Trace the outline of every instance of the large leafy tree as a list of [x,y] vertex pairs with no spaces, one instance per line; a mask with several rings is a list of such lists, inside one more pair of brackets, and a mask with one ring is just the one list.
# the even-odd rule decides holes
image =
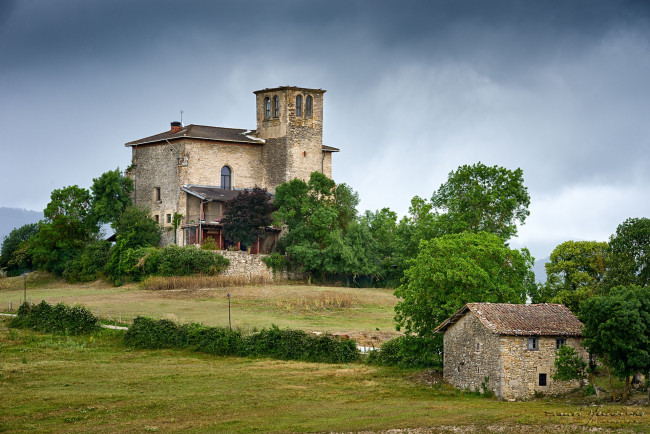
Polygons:
[[256,187],[251,191],[248,190],[241,192],[235,197],[226,202],[222,219],[223,230],[226,238],[233,242],[240,242],[249,246],[265,233],[265,228],[273,222],[271,215],[274,209],[272,199],[266,189]]
[[465,165],[450,173],[447,180],[432,196],[432,205],[443,212],[440,216],[440,222],[444,227],[446,233],[459,233],[465,231],[478,232],[483,231],[496,234],[507,240],[517,233],[517,222],[523,224],[529,214],[528,207],[530,203],[530,197],[523,183],[523,172],[520,168],[513,171],[497,166],[490,167],[480,163],[472,165]]
[[547,279],[541,290],[531,294],[531,298],[534,303],[551,302],[564,304],[575,313],[579,312],[580,303],[598,293],[603,284],[609,264],[609,247],[607,242],[587,241],[567,241],[558,245],[551,254],[550,261],[545,264]]
[[630,376],[637,372],[650,372],[650,288],[633,286],[627,287],[620,286],[611,289],[608,295],[594,297],[583,302],[579,317],[584,324],[583,335],[585,339],[584,344],[590,353],[596,356],[614,370],[618,376],[625,379],[624,401],[627,399],[630,383]]
[[376,263],[370,244],[373,239],[366,227],[356,224],[356,206],[358,202],[358,195],[346,184],[337,184],[322,173],[315,172],[311,174],[309,182],[294,179],[277,187],[275,195],[275,203],[277,210],[273,215],[277,225],[286,225],[287,233],[280,239],[278,246],[280,251],[285,251],[292,261],[306,271],[324,278],[326,274],[347,275],[354,279],[360,275],[376,273]]
[[32,258],[34,265],[41,269],[61,275],[65,268],[67,262],[77,257],[96,232],[98,227],[88,220],[91,197],[89,191],[75,185],[55,190],[51,194],[51,199],[44,211],[45,220],[39,223],[39,232],[29,239],[29,253]]
[[93,179],[93,183],[91,187],[92,197],[89,218],[93,224],[102,224],[109,223],[114,226],[119,219],[126,208],[132,204],[131,193],[133,190],[133,181],[129,178],[123,175],[118,167],[117,169],[103,173],[100,177]]
[[528,289],[534,284],[534,275],[531,268],[533,260],[527,249],[515,250],[506,246],[503,239],[496,235],[484,232],[475,233],[463,232],[464,233],[445,235],[428,241],[422,240],[418,255],[404,274],[404,283],[395,291],[395,295],[401,299],[395,307],[397,324],[409,334],[416,334],[422,337],[430,337],[437,326],[465,304],[471,302],[525,303]]
[[9,276],[17,275],[29,268],[31,264],[30,258],[18,258],[20,252],[24,253],[24,248],[22,248],[28,240],[38,232],[38,225],[35,223],[30,223],[14,229],[4,238],[0,252],[0,268],[6,269]]
[[159,245],[161,237],[161,229],[158,223],[153,220],[148,209],[140,206],[132,206],[125,209],[120,218],[115,224],[116,236],[116,240],[122,240],[123,248],[154,247]]
[[617,227],[616,232],[610,239],[611,267],[607,274],[606,281],[609,287],[619,285],[631,285],[646,286],[650,285],[650,218],[629,218]]

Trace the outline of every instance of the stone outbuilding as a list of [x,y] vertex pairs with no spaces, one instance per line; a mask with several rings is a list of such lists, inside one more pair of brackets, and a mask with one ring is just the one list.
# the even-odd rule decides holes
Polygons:
[[553,380],[555,355],[561,345],[570,345],[585,359],[587,353],[580,345],[582,324],[566,306],[557,304],[531,304],[469,303],[436,328],[436,332],[444,332],[444,362],[443,375],[445,380],[460,389],[479,390],[490,389],[496,396],[506,399],[521,399],[533,396],[536,392],[553,395],[567,392],[579,386],[577,381],[566,382]]
[[[149,208],[153,217],[165,229],[162,244],[170,244],[175,238],[178,244],[201,244],[210,237],[223,249],[229,247],[221,234],[221,220],[224,202],[246,189],[261,187],[273,193],[278,185],[296,178],[308,181],[311,172],[320,172],[332,178],[332,154],[340,150],[322,143],[323,123],[323,102],[325,90],[287,86],[255,91],[257,126],[256,130],[228,128],[190,124],[186,126],[172,121],[170,130],[126,143],[132,153],[132,162],[126,173],[134,180],[134,203]],[[263,251],[270,251],[278,232],[271,230],[264,239],[249,247]],[[177,235],[173,233],[173,221],[176,214],[183,215]]]

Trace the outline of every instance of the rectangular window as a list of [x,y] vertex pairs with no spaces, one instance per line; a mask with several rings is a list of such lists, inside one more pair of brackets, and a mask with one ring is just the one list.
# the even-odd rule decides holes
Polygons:
[[166,217],[166,221],[169,225],[172,221],[172,216],[171,214],[167,214]]
[[539,386],[547,386],[547,374],[545,373],[540,373],[539,376]]
[[564,338],[557,338],[556,341],[556,350],[559,350],[560,347],[566,344],[566,339]]
[[159,223],[159,215],[154,215],[154,219],[156,223]]
[[533,338],[528,338],[527,347],[528,350],[538,350],[538,343],[539,345],[538,338],[536,337],[531,337]]
[[156,202],[160,202],[161,200],[161,191],[160,187],[154,187],[154,199]]
[[479,352],[480,350],[480,343],[478,342],[476,342],[476,351]]

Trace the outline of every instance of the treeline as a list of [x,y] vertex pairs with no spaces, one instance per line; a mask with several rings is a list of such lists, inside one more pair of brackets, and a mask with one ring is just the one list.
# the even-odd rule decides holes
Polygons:
[[[82,282],[105,278],[116,284],[132,281],[138,281],[149,275],[170,276],[180,276],[194,274],[216,274],[228,265],[228,259],[213,252],[198,250],[192,246],[185,248],[171,246],[164,249],[158,249],[161,237],[161,227],[151,217],[148,209],[132,206],[131,195],[133,188],[132,181],[117,169],[105,173],[94,180],[90,191],[76,185],[54,190],[51,194],[51,199],[44,211],[44,219],[36,224],[29,224],[15,229],[4,239],[0,253],[0,267],[6,270],[8,276],[15,276],[29,270],[43,270],[64,278],[70,282]],[[99,228],[108,223],[115,232],[115,244],[105,240]]]

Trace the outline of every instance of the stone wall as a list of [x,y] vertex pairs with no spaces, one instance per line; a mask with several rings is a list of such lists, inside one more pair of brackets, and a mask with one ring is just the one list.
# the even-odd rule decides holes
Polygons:
[[242,276],[251,282],[264,282],[281,281],[289,279],[300,279],[305,277],[298,273],[279,272],[274,274],[271,268],[268,268],[261,259],[270,255],[260,254],[250,254],[244,251],[234,251],[222,250],[216,252],[229,259],[230,265],[220,274],[227,276]]
[[184,184],[220,186],[221,182],[221,170],[223,166],[231,167],[231,189],[240,188],[267,187],[264,175],[264,163],[262,159],[262,149],[264,145],[255,145],[237,144],[222,142],[206,142],[193,140],[187,143],[185,148],[188,159],[188,165],[187,176],[184,180]]
[[[538,350],[528,350],[528,336],[501,336],[499,340],[502,365],[502,372],[500,388],[502,397],[509,399],[519,399],[532,396],[537,392],[553,395],[567,392],[579,386],[577,381],[568,382],[556,381],[551,377],[555,374],[556,337],[543,336],[538,338]],[[566,338],[566,344],[571,346],[579,352],[584,358],[586,354],[584,350],[579,344],[580,338]],[[539,381],[540,374],[546,374],[546,386],[540,386]]]
[[456,387],[462,389],[468,389],[472,391],[481,390],[481,384],[485,382],[485,378],[488,377],[487,387],[499,396],[499,378],[500,372],[498,336],[488,330],[474,315],[469,314],[464,316],[456,323],[450,326],[444,335],[444,360],[443,375],[444,379]]

